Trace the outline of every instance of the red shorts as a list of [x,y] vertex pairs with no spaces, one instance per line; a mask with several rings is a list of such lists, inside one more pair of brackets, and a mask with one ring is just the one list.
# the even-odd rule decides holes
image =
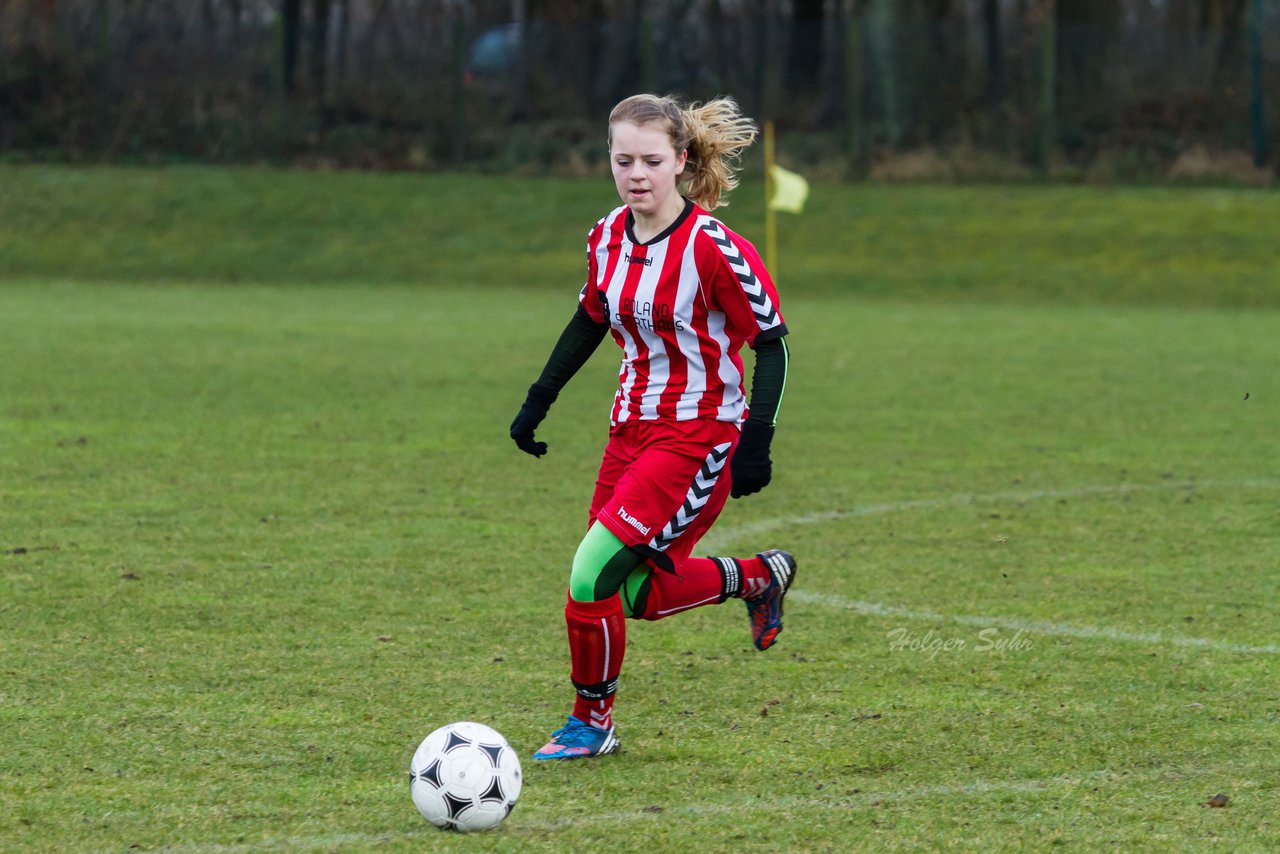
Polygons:
[[591,505],[589,524],[598,520],[627,545],[650,558],[658,567],[670,570],[690,555],[695,545],[716,520],[729,494],[731,483],[729,460],[741,434],[736,424],[706,419],[683,422],[645,421],[624,422],[611,428]]

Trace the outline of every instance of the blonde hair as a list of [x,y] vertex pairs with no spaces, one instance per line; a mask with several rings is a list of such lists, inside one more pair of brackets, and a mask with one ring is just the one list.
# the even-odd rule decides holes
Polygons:
[[664,127],[676,152],[687,151],[687,162],[678,182],[679,192],[708,211],[729,204],[722,198],[737,186],[741,152],[753,143],[759,133],[755,123],[743,114],[732,97],[721,97],[707,102],[682,105],[673,97],[641,94],[625,99],[615,106],[609,117],[610,129],[615,123],[626,122],[640,126],[654,122]]

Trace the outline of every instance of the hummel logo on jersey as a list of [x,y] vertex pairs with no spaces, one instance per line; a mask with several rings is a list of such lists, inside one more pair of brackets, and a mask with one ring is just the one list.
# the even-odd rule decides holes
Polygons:
[[627,524],[634,528],[642,534],[649,535],[650,527],[643,525],[639,520],[627,513],[623,507],[619,507],[618,512],[618,516]]
[[625,253],[625,261],[630,264],[638,264],[648,267],[652,266],[653,259],[648,257],[637,257],[631,256],[629,253]]

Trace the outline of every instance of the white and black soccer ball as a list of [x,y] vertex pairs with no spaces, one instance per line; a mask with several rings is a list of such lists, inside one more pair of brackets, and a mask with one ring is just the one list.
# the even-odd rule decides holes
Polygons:
[[426,737],[417,749],[410,763],[411,796],[418,810],[430,823],[441,828],[463,832],[487,830],[498,826],[514,807],[521,791],[522,773],[518,756],[504,737],[489,726],[472,722],[457,722],[439,728]]

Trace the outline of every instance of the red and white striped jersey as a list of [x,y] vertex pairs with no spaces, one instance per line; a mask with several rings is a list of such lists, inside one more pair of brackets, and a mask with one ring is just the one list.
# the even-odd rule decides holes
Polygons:
[[623,354],[611,420],[614,424],[636,420],[686,421],[700,418],[739,423],[747,416],[740,349],[787,334],[775,287],[754,246],[690,201],[683,212],[667,230],[645,244],[635,241],[627,206],[617,208],[597,223],[588,237],[588,279],[580,294],[580,303],[595,322],[607,323]]

